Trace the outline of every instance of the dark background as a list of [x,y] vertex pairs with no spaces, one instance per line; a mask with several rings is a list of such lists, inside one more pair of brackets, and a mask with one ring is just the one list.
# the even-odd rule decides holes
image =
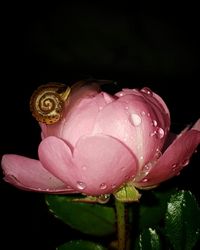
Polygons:
[[[31,115],[29,109],[29,99],[32,93],[39,85],[52,81],[57,81],[69,84],[73,81],[92,77],[98,79],[106,79],[118,81],[118,88],[125,87],[133,88],[146,86],[161,95],[166,102],[171,112],[172,130],[178,132],[188,124],[198,119],[199,114],[199,17],[198,8],[192,3],[182,3],[177,6],[166,1],[163,5],[156,3],[142,4],[142,0],[132,6],[120,3],[112,5],[81,3],[68,1],[68,3],[58,3],[38,4],[29,2],[28,4],[12,3],[2,7],[2,22],[3,26],[1,32],[2,51],[1,62],[2,66],[1,81],[1,150],[0,154],[14,153],[37,158],[37,149],[40,139],[40,131],[39,127]],[[74,231],[65,226],[50,215],[44,201],[43,195],[18,190],[1,180],[0,184],[1,200],[1,228],[0,249],[54,249],[57,245],[75,237]],[[180,176],[170,182],[174,185],[192,190],[199,200],[199,195],[197,190],[199,178],[199,152],[193,156],[190,166],[182,172]]]

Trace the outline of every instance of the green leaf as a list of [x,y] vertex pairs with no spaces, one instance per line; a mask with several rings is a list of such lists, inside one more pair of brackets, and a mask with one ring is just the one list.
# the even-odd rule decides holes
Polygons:
[[136,243],[136,249],[139,250],[158,250],[162,249],[161,246],[160,238],[156,231],[150,228],[143,230],[142,234],[140,234],[138,239]]
[[113,208],[100,204],[94,204],[75,202],[72,200],[75,198],[69,195],[68,196],[58,195],[46,195],[46,202],[49,207],[49,210],[57,217],[73,228],[78,230],[84,233],[97,236],[103,236],[111,234],[115,232],[115,213]]
[[88,241],[78,240],[73,240],[75,241],[71,241],[62,245],[57,248],[57,250],[105,250],[107,249],[102,246],[96,243]]
[[140,201],[139,214],[139,227],[141,231],[147,228],[153,227],[154,228],[159,225],[160,221],[165,217],[165,215],[167,208],[167,203],[171,195],[175,193],[175,192],[174,188],[173,190],[163,191],[147,191],[141,195],[143,196],[142,197]]
[[165,230],[168,237],[175,250],[192,250],[195,245],[199,237],[200,233],[200,210],[196,200],[192,193],[188,191],[180,191],[173,195],[172,195],[168,203],[165,221]]

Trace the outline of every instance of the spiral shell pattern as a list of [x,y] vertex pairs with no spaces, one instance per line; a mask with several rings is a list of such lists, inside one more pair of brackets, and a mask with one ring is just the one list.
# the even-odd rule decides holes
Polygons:
[[65,92],[66,88],[67,87],[63,84],[55,83],[48,83],[50,84],[43,85],[38,88],[33,94],[31,97],[30,102],[30,109],[32,113],[32,114],[36,119],[38,121],[44,123],[48,125],[53,124],[57,122],[61,119],[64,105],[64,101],[62,98],[62,93]]

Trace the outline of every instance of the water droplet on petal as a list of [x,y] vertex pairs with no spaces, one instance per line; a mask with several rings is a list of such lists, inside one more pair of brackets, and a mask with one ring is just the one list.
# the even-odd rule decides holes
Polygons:
[[106,190],[107,186],[105,183],[101,183],[103,184],[100,184],[100,189],[104,190],[105,188]]
[[111,189],[115,189],[116,187],[116,185],[114,183],[111,187],[113,188]]
[[82,169],[85,171],[87,168],[85,165],[81,167],[83,168]]
[[101,106],[99,106],[99,110],[102,110],[104,108]]
[[160,158],[162,155],[161,151],[158,149],[156,149],[155,158],[156,159]]
[[143,111],[141,112],[142,116],[145,116],[146,115],[145,111]]
[[77,182],[77,188],[81,190],[84,190],[86,188],[86,184],[84,182],[78,181]]
[[150,133],[151,138],[152,137],[156,135],[157,133],[158,132],[154,131]]
[[177,169],[177,164],[173,164],[172,166],[172,170],[174,173]]
[[151,91],[152,90],[146,87],[145,87],[141,89],[141,92],[145,93],[152,96],[153,94],[153,92]]
[[143,160],[144,158],[144,156],[140,156],[140,160]]
[[131,120],[134,126],[139,126],[140,125],[142,121],[139,115],[135,114],[131,114]]
[[150,113],[147,113],[147,116],[150,117]]
[[148,163],[142,168],[141,175],[144,177],[149,173],[153,165],[150,161],[149,163]]
[[130,108],[127,106],[125,106],[125,109],[128,110]]
[[181,165],[184,167],[188,165],[189,163],[189,159],[185,159],[182,163]]
[[157,125],[157,121],[155,120],[152,121],[154,127],[158,126]]
[[145,178],[140,182],[145,183],[149,180],[146,178]]
[[164,137],[165,133],[163,129],[162,128],[158,128],[157,133],[158,131],[158,135],[160,139]]

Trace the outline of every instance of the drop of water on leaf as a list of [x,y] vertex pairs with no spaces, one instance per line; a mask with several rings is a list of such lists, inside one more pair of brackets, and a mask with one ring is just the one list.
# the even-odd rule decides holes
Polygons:
[[105,183],[101,183],[103,184],[100,184],[100,189],[104,190],[105,188],[106,190],[107,186]]
[[131,114],[131,120],[134,126],[139,126],[140,125],[142,121],[139,115],[135,114]]
[[151,91],[152,90],[146,87],[145,87],[141,89],[141,92],[145,93],[151,96],[153,95],[153,92]]
[[77,182],[77,188],[81,190],[84,190],[86,188],[86,184],[84,182],[78,181]]

